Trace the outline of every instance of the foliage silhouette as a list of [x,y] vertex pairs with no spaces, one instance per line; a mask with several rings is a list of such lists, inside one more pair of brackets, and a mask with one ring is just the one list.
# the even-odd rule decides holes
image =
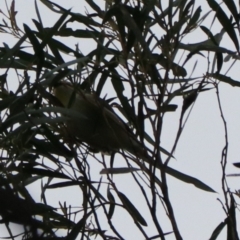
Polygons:
[[[85,0],[90,13],[80,14],[64,8],[58,4],[48,0],[35,1],[36,18],[32,21],[35,27],[31,27],[25,23],[23,29],[19,29],[13,1],[0,27],[1,34],[8,34],[18,39],[13,47],[5,43],[0,49],[0,68],[3,73],[0,77],[1,96],[0,107],[1,112],[0,139],[1,153],[0,171],[0,206],[1,224],[5,224],[11,239],[16,238],[10,223],[17,223],[24,226],[21,235],[23,239],[89,239],[94,236],[104,239],[127,239],[124,233],[119,231],[114,218],[118,209],[125,211],[133,221],[133,224],[145,239],[165,239],[170,234],[179,240],[183,239],[174,212],[169,193],[166,173],[185,183],[194,185],[199,191],[204,190],[211,194],[215,192],[208,183],[168,166],[174,155],[180,137],[192,108],[199,94],[218,88],[219,81],[239,88],[239,82],[221,72],[224,65],[223,55],[234,61],[239,60],[238,27],[239,16],[234,0],[222,1],[226,4],[219,5],[213,0],[207,0],[211,11],[203,14],[201,6],[195,7],[195,0],[169,1],[167,5],[160,1],[106,1],[104,10],[97,1]],[[76,118],[78,114],[62,106],[52,93],[52,89],[63,79],[72,84],[76,84],[84,92],[93,92],[104,100],[126,124],[145,150],[150,150],[154,164],[149,164],[121,149],[112,153],[109,161],[105,160],[106,156],[96,153],[85,143],[78,140],[69,134],[65,124],[68,118]],[[235,210],[236,204],[233,194],[227,189],[226,174],[228,139],[222,153],[223,194],[225,201],[226,218],[214,230],[209,239],[216,239],[226,226],[228,239],[238,239]],[[129,174],[136,188],[140,189],[145,205],[150,217],[145,216],[143,209],[139,209],[127,194],[116,185],[113,178],[116,174],[120,175]],[[75,186],[75,193],[82,201],[76,209],[59,200],[59,206],[50,206],[47,202],[46,192]],[[180,108],[179,126],[172,149],[165,149],[161,144],[161,135],[163,130],[164,116],[173,112],[176,117]],[[212,70],[208,67],[202,71],[202,76],[194,76],[195,64],[190,75],[189,63],[193,63],[193,56],[205,57],[206,52],[214,54],[214,59],[210,59]],[[44,27],[38,4],[43,4],[54,13],[58,15],[58,19],[52,27]],[[78,44],[74,50],[65,43],[66,39],[74,38],[75,43],[82,39],[94,41],[87,55],[82,54],[84,46]],[[205,37],[206,41],[188,44],[184,43],[184,37],[191,35],[199,28]],[[220,23],[222,30],[216,34],[203,24],[209,13],[213,14],[213,21]],[[34,200],[27,187],[41,182],[41,203]],[[159,219],[158,210],[161,205],[171,226],[171,231],[167,231]],[[236,50],[219,47],[225,32]],[[97,165],[104,179],[91,173]],[[154,225],[156,232],[151,235],[145,229],[150,225]],[[7,73],[15,69],[17,79],[10,79]],[[225,14],[224,6],[231,12],[230,18]],[[11,85],[17,86],[15,90],[10,91]],[[176,99],[179,104],[171,103]],[[77,30],[72,29],[73,23]]]

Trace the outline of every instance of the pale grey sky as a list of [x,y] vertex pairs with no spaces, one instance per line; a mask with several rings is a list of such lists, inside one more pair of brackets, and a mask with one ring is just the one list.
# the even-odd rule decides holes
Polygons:
[[[190,116],[181,138],[175,154],[176,160],[172,160],[170,164],[173,168],[195,177],[207,184],[218,192],[215,194],[202,191],[189,184],[185,184],[171,177],[168,178],[170,194],[181,234],[185,240],[197,240],[208,239],[216,226],[226,218],[218,198],[224,201],[221,186],[221,152],[224,145],[224,138],[223,123],[220,117],[215,90],[211,90],[200,94]],[[232,167],[231,162],[240,162],[240,89],[221,83],[220,86],[220,94],[224,113],[227,120],[229,135],[229,150],[227,172],[232,173],[240,172],[237,168]],[[172,146],[178,124],[181,107],[179,104],[177,113],[169,113],[165,118],[164,129],[162,137],[163,147],[170,150]],[[16,0],[17,20],[34,28],[31,19],[36,18],[33,0]],[[118,230],[123,232],[127,240],[143,239],[139,232],[134,230],[134,225],[133,220],[119,210],[114,220],[120,222]],[[132,181],[130,176],[124,175],[124,177],[115,175],[114,179],[118,185],[119,189],[123,191],[133,202],[141,197],[141,193],[137,191],[135,185],[128,184]],[[79,205],[80,200],[74,194],[74,190],[70,188],[53,192],[55,194],[48,193],[49,203],[58,205],[58,201],[69,201],[73,205]],[[44,5],[37,1],[44,25],[46,26],[52,26],[58,17],[48,10]],[[72,8],[73,11],[85,12],[84,6],[88,6],[83,1],[67,0],[58,0],[57,3],[66,8]],[[198,63],[195,75],[202,76],[206,70],[207,58],[196,56]],[[233,190],[240,188],[239,178],[228,178],[229,189]],[[8,35],[1,34],[1,43],[6,42],[11,47],[16,40]],[[230,72],[230,76],[237,80],[239,75],[239,63],[237,62]],[[140,210],[144,217],[149,217],[148,212],[144,212],[143,201],[136,201],[136,207]],[[191,39],[185,40],[194,43],[205,39],[200,38],[205,35],[200,32]],[[31,191],[37,200],[40,196],[40,191],[34,186]],[[66,39],[72,48],[77,43],[78,39]],[[91,46],[91,42],[84,42],[84,49],[87,53]],[[166,218],[163,211],[159,213],[159,219],[164,222]],[[229,47],[229,39],[226,37],[221,45]],[[96,179],[100,178],[99,169],[95,168]],[[203,25],[211,24],[212,17],[205,21]],[[1,0],[0,9],[5,10],[5,3]],[[207,7],[205,1],[200,1],[203,5],[203,13]],[[218,240],[226,240],[225,234],[221,234]],[[148,232],[155,231],[150,225]],[[168,236],[168,240],[176,239],[173,236]],[[220,30],[213,27],[214,34]],[[239,214],[237,210],[237,220],[240,221]],[[223,67],[222,74],[227,69]],[[7,0],[7,2],[10,6],[11,1]],[[21,23],[18,27],[22,28]],[[4,236],[1,232],[0,237]],[[165,229],[171,230],[171,227]]]

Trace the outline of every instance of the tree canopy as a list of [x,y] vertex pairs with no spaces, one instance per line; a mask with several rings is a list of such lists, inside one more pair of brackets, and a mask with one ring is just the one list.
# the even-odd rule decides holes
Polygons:
[[[219,211],[224,211],[225,219],[219,219],[219,223],[209,236],[210,240],[217,239],[224,229],[227,240],[238,239],[236,211],[238,192],[234,192],[228,187],[226,168],[228,164],[228,138],[227,123],[221,105],[219,90],[219,84],[228,85],[239,88],[240,82],[231,75],[231,68],[239,62],[239,14],[235,0],[224,0],[220,5],[214,0],[201,1],[189,0],[162,1],[150,0],[127,0],[103,1],[85,0],[86,12],[83,14],[62,6],[57,1],[35,0],[36,19],[32,19],[33,27],[26,23],[21,28],[18,22],[14,0],[9,6],[7,12],[0,11],[3,17],[0,27],[1,34],[7,34],[16,41],[13,47],[4,42],[0,48],[0,81],[1,93],[0,108],[1,112],[0,137],[1,156],[0,167],[0,209],[1,223],[7,230],[9,239],[15,239],[20,236],[24,239],[109,239],[129,239],[125,232],[120,230],[118,219],[121,214],[131,220],[131,229],[141,235],[143,239],[184,239],[175,214],[168,182],[169,176],[173,177],[174,181],[192,185],[200,191],[215,194],[210,182],[205,182],[189,173],[183,172],[169,165],[174,160],[179,141],[199,95],[215,90],[222,121],[224,125],[224,144],[219,161],[222,173],[219,183],[222,187]],[[69,133],[68,119],[89,118],[71,110],[67,105],[63,106],[53,94],[53,90],[62,80],[85,96],[96,96],[100,103],[95,106],[108,109],[109,118],[104,115],[102,119],[112,120],[112,113],[121,123],[115,125],[126,130],[142,149],[142,153],[148,152],[147,160],[140,154],[123,147],[105,149],[110,151],[102,152],[76,136]],[[170,115],[179,121],[171,147],[164,147],[163,132],[165,128],[165,119]],[[39,5],[49,9],[59,19],[50,27],[43,24],[45,16],[39,9]],[[55,193],[58,188],[78,199],[78,206],[73,206]],[[41,197],[40,201],[36,201],[29,187],[38,185]],[[103,147],[107,144],[107,131],[101,136]],[[23,228],[17,234],[12,223],[20,224]],[[51,195],[58,199],[58,205],[51,204]],[[228,45],[221,45],[223,38],[228,38]],[[208,11],[202,10],[202,4],[208,5]],[[129,187],[138,197],[129,195]],[[68,98],[69,106],[76,96]],[[68,44],[69,40],[74,41],[75,47]],[[116,131],[117,137],[121,138],[121,131]],[[73,133],[77,128],[77,122],[73,129]],[[239,168],[240,162],[234,165]],[[123,180],[126,184],[119,184]]]

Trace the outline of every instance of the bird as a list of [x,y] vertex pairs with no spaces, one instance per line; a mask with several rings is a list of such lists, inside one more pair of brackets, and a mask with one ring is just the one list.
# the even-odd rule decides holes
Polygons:
[[140,142],[123,121],[123,120],[119,118],[109,104],[102,98],[98,97],[96,93],[88,93],[83,91],[76,85],[74,85],[65,81],[61,81],[58,85],[54,87],[53,93],[63,107],[76,111],[82,114],[75,117],[69,117],[66,123],[67,130],[70,135],[89,145],[91,149],[101,152],[116,152],[120,150],[123,150],[137,156],[144,154],[144,148]]

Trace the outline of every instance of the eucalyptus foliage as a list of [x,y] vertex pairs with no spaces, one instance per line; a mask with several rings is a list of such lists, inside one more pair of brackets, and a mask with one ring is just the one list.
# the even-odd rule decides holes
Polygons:
[[[195,177],[168,166],[172,160],[187,119],[199,94],[217,89],[220,82],[236,87],[240,86],[239,81],[221,72],[226,61],[239,61],[239,15],[236,4],[233,0],[226,0],[220,5],[213,0],[202,1],[188,0],[165,1],[147,0],[126,0],[104,1],[104,7],[100,6],[99,0],[85,0],[86,13],[82,14],[62,7],[57,1],[35,0],[36,18],[32,20],[34,27],[24,24],[22,28],[18,25],[17,16],[13,0],[0,25],[0,34],[8,34],[17,41],[12,47],[5,43],[0,47],[0,62],[1,74],[0,79],[1,95],[0,108],[1,112],[0,137],[1,156],[0,167],[0,206],[1,224],[5,224],[11,239],[16,239],[9,222],[24,225],[21,235],[24,239],[94,239],[128,239],[119,229],[116,219],[122,210],[132,219],[132,228],[142,234],[142,239],[166,239],[170,234],[179,240],[183,238],[177,222],[169,193],[167,178],[168,173],[178,181],[193,185],[200,191],[215,192],[210,183],[205,183]],[[71,115],[70,110],[59,106],[52,92],[52,87],[63,79],[78,85],[83,91],[94,92],[112,106],[118,116],[125,122],[141,143],[143,148],[151,149],[153,161],[157,164],[145,164],[135,157],[123,151],[109,153],[110,157],[96,152],[84,143],[70,136],[65,128],[66,115]],[[228,144],[227,139],[222,154],[222,166],[223,176],[222,183],[226,218],[220,220],[209,239],[216,239],[223,229],[227,227],[227,239],[238,239],[236,224],[234,195],[227,189],[225,174]],[[180,120],[174,143],[171,149],[166,149],[161,143],[164,119],[169,114]],[[133,186],[141,192],[145,206],[140,210],[134,201],[115,181],[116,175],[123,178],[126,174],[130,176]],[[48,204],[48,192],[55,194],[55,189],[64,189],[73,187],[73,198],[79,198],[79,205],[72,207],[70,203],[59,201],[59,206]],[[43,15],[39,9],[40,4],[51,10],[59,18],[52,27],[44,27],[43,22]],[[195,74],[197,63],[196,58],[209,58],[209,63],[200,76]],[[37,183],[41,188],[41,201],[35,201],[27,187]],[[205,41],[186,43],[185,38],[193,35],[199,30]],[[83,39],[91,42],[92,49],[85,55],[86,47],[78,41]],[[224,36],[228,37],[231,46],[219,46]],[[223,29],[216,33],[213,27],[216,21]],[[208,12],[203,12],[201,5],[204,1],[209,7]],[[212,26],[205,25],[205,20],[211,14]],[[75,48],[66,43],[71,38],[76,43]],[[165,216],[158,216],[159,207],[166,212]],[[13,70],[16,77],[10,79],[8,73]],[[154,226],[155,232],[151,233],[147,230],[149,226]],[[163,222],[169,222],[170,228],[165,228]],[[95,168],[100,169],[99,174],[92,172]],[[149,217],[145,217],[144,211],[148,211]],[[141,162],[143,167],[139,168],[137,162]]]

